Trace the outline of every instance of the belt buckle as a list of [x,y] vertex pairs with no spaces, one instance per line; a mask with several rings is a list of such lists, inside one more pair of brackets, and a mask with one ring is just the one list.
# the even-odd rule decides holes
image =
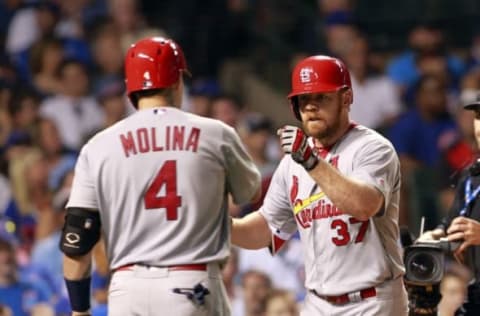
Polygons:
[[359,302],[363,300],[362,296],[361,295],[361,291],[355,291],[357,292],[352,292],[347,294],[348,302]]

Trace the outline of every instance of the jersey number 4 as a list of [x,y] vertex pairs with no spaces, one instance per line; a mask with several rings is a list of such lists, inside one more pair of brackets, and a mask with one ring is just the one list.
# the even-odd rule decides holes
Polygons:
[[[337,236],[331,239],[333,243],[337,246],[343,246],[348,244],[351,240],[351,236],[349,230],[348,231],[349,226],[344,220],[340,219],[336,219],[331,222],[331,228],[336,230]],[[349,224],[356,224],[360,225],[359,229],[354,241],[355,243],[359,243],[363,241],[369,225],[369,220],[364,221],[360,221],[353,217],[349,217]]]
[[[167,220],[177,220],[178,214],[178,207],[180,207],[182,203],[182,197],[177,195],[177,175],[176,160],[167,160],[162,166],[147,190],[144,196],[145,209],[153,209],[166,208],[166,216]],[[157,196],[164,185],[165,187],[165,194],[161,196]]]

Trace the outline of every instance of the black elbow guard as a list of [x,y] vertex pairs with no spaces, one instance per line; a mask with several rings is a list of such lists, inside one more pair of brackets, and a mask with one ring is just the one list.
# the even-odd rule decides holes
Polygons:
[[95,211],[91,211],[79,208],[68,208],[67,212],[60,242],[60,248],[65,255],[71,257],[86,255],[94,246],[100,238],[100,218],[99,213]]

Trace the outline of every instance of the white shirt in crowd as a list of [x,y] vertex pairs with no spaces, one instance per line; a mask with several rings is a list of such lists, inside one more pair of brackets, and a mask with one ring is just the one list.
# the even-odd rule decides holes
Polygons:
[[391,80],[385,76],[368,77],[361,83],[352,76],[353,102],[350,108],[350,118],[357,123],[373,129],[380,127],[386,120],[393,118],[401,113],[402,107],[396,88]]
[[64,145],[72,149],[80,149],[82,145],[86,142],[87,138],[100,129],[104,120],[104,113],[100,105],[99,106],[93,97],[84,97],[75,99],[64,95],[58,95],[49,98],[42,102],[40,109],[40,116],[53,120],[57,127]]

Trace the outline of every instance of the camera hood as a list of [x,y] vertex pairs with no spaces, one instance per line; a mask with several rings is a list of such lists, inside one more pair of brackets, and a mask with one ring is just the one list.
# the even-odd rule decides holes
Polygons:
[[412,284],[426,286],[440,283],[444,273],[445,255],[445,244],[439,243],[418,243],[406,248],[404,254],[404,261],[406,270],[405,281]]

